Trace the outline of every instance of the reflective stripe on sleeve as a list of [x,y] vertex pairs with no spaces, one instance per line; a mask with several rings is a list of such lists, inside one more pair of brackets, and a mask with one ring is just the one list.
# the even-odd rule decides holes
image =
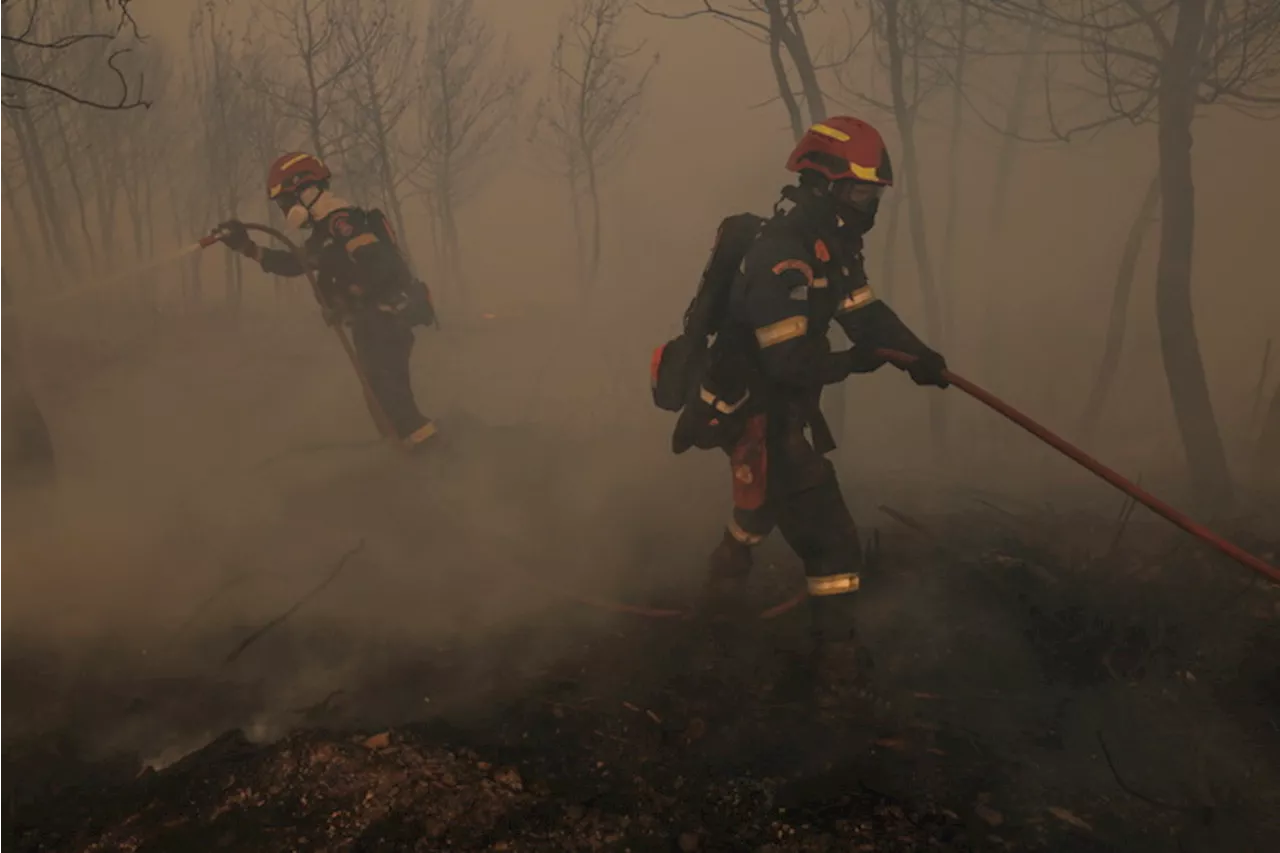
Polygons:
[[370,233],[366,233],[352,238],[346,242],[345,247],[348,254],[352,254],[359,248],[376,243],[378,239],[376,235]]
[[808,594],[814,597],[839,595],[857,591],[860,587],[860,576],[856,573],[807,577]]
[[808,329],[807,316],[793,316],[772,324],[755,329],[755,334],[758,344],[762,349],[796,338],[804,336]]
[[858,309],[864,307],[877,299],[869,286],[864,286],[854,291],[839,304],[837,313],[847,313]]

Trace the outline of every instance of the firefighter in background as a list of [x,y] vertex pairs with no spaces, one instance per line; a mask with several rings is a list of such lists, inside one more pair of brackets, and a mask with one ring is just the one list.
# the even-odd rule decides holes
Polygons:
[[[320,159],[309,154],[293,152],[281,156],[269,167],[268,196],[276,203],[292,227],[310,230],[303,247],[309,266],[316,271],[326,323],[346,323],[351,330],[353,344],[372,391],[400,441],[409,449],[418,449],[437,431],[432,421],[420,412],[412,391],[409,360],[414,341],[413,326],[431,324],[435,316],[424,284],[415,278],[396,242],[394,231],[381,210],[355,207],[330,192],[331,171]],[[256,261],[269,274],[294,277],[305,273],[301,260],[290,251],[264,248],[254,242],[241,222],[232,219],[218,226],[222,243]]]
[[[827,455],[836,446],[820,410],[821,389],[852,374],[873,371],[885,362],[873,353],[879,346],[912,354],[917,360],[906,369],[917,384],[947,388],[944,358],[919,340],[869,286],[863,259],[863,237],[873,225],[881,195],[893,183],[890,161],[881,135],[869,124],[852,117],[833,117],[808,129],[785,166],[800,177],[797,185],[784,188],[781,200],[748,250],[730,291],[727,323],[742,336],[754,377],[742,435],[729,450],[734,490],[733,518],[710,559],[709,603],[739,587],[752,566],[752,549],[776,527],[804,563],[814,630],[812,672],[819,687],[859,686],[871,667],[870,657],[857,639],[851,608],[859,585],[863,556],[857,531]],[[826,334],[834,320],[854,345],[833,353]],[[717,408],[723,413],[739,398],[735,397]]]

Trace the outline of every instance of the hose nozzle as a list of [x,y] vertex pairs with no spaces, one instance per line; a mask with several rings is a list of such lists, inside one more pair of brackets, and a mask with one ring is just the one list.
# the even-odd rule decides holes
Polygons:
[[215,228],[208,235],[200,239],[198,245],[202,248],[207,248],[220,241],[226,234],[225,229]]

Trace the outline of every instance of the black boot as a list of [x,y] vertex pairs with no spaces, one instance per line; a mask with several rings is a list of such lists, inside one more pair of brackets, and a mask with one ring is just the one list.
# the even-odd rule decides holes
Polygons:
[[821,707],[828,709],[851,707],[869,698],[873,662],[869,652],[859,639],[855,628],[853,612],[856,592],[841,595],[812,597],[810,602],[813,625],[813,645],[810,657],[810,665],[814,681],[815,697]]
[[753,565],[752,547],[741,542],[726,530],[721,541],[708,557],[708,575],[702,592],[700,611],[712,617],[727,617],[740,611],[744,603],[746,580]]

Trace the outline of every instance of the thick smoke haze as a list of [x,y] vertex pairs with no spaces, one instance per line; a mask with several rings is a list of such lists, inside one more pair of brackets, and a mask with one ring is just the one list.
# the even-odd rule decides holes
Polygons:
[[[264,159],[247,127],[216,144],[235,155],[238,210],[225,206],[192,101],[195,58],[208,49],[191,16],[208,7],[224,14],[232,56],[255,38],[280,53],[251,2],[150,1],[129,7],[146,39],[121,66],[137,70],[162,55],[168,70],[147,75],[151,110],[92,114],[60,108],[85,157],[47,141],[67,256],[43,250],[14,112],[4,113],[4,339],[50,423],[60,469],[58,489],[4,498],[5,633],[43,641],[116,635],[151,658],[172,651],[185,665],[183,639],[206,631],[229,639],[283,611],[362,539],[366,546],[298,620],[360,629],[369,640],[442,642],[529,616],[566,591],[685,590],[697,581],[729,508],[729,482],[720,456],[669,454],[671,419],[651,406],[646,385],[650,350],[676,333],[722,216],[748,210],[767,214],[791,176],[782,168],[794,139],[770,69],[768,47],[713,19],[663,20],[629,8],[618,31],[640,73],[656,55],[638,117],[601,179],[602,261],[597,283],[579,287],[569,192],[531,136],[564,1],[489,0],[475,4],[499,51],[530,74],[512,121],[502,126],[477,191],[458,208],[462,276],[441,280],[427,197],[405,193],[403,241],[439,299],[442,329],[419,332],[414,366],[421,403],[442,425],[439,455],[410,465],[376,444],[354,379],[301,282],[278,283],[246,263],[240,304],[229,306],[224,287],[230,254],[219,246],[136,275],[137,265],[182,249],[233,213],[250,222],[266,216]],[[1102,355],[1114,284],[1127,233],[1156,166],[1155,127],[1121,122],[1066,143],[1018,143],[1004,225],[996,233],[989,214],[1004,140],[983,121],[1001,122],[1019,60],[987,57],[973,65],[955,185],[959,216],[950,263],[936,277],[953,314],[949,334],[934,344],[956,369],[1074,439]],[[1273,243],[1280,216],[1280,125],[1214,107],[1194,122],[1195,233],[1193,299],[1200,350],[1233,473],[1249,497],[1260,487],[1255,404],[1264,348],[1280,327]],[[958,392],[946,392],[950,431],[945,461],[932,453],[924,391],[890,368],[847,382],[845,433],[835,456],[860,525],[880,526],[879,502],[943,509],[966,489],[989,489],[1023,500],[1113,508],[1121,498]],[[1138,259],[1119,370],[1087,449],[1187,506],[1194,504],[1160,353],[1154,294],[1158,228],[1151,228]],[[857,114],[882,129],[903,182],[919,181],[935,266],[941,264],[949,172],[949,91],[938,91],[919,107],[919,173],[902,174],[897,124],[883,108],[886,81],[867,40],[837,76],[824,71],[830,112]],[[97,255],[85,252],[76,205],[67,158],[87,177],[93,148],[154,129],[155,161],[119,163],[113,252],[104,252],[100,209],[85,200]],[[889,255],[887,202],[866,247],[871,282],[922,337],[929,337],[904,206],[894,252]],[[822,59],[841,58],[866,26],[864,4],[834,4],[805,25]],[[358,204],[383,204],[373,184],[358,185],[335,158],[335,191]],[[309,146],[304,127],[285,118],[271,153]],[[1026,136],[1045,135],[1039,79],[1029,100]],[[152,223],[142,252],[134,242],[133,196],[147,199],[137,221]],[[402,157],[414,156],[413,119],[403,124]],[[431,4],[405,3],[419,32]],[[240,63],[224,79],[235,86],[255,71]],[[53,117],[39,112],[40,130],[54,140]],[[1099,105],[1066,106],[1081,120]]]

